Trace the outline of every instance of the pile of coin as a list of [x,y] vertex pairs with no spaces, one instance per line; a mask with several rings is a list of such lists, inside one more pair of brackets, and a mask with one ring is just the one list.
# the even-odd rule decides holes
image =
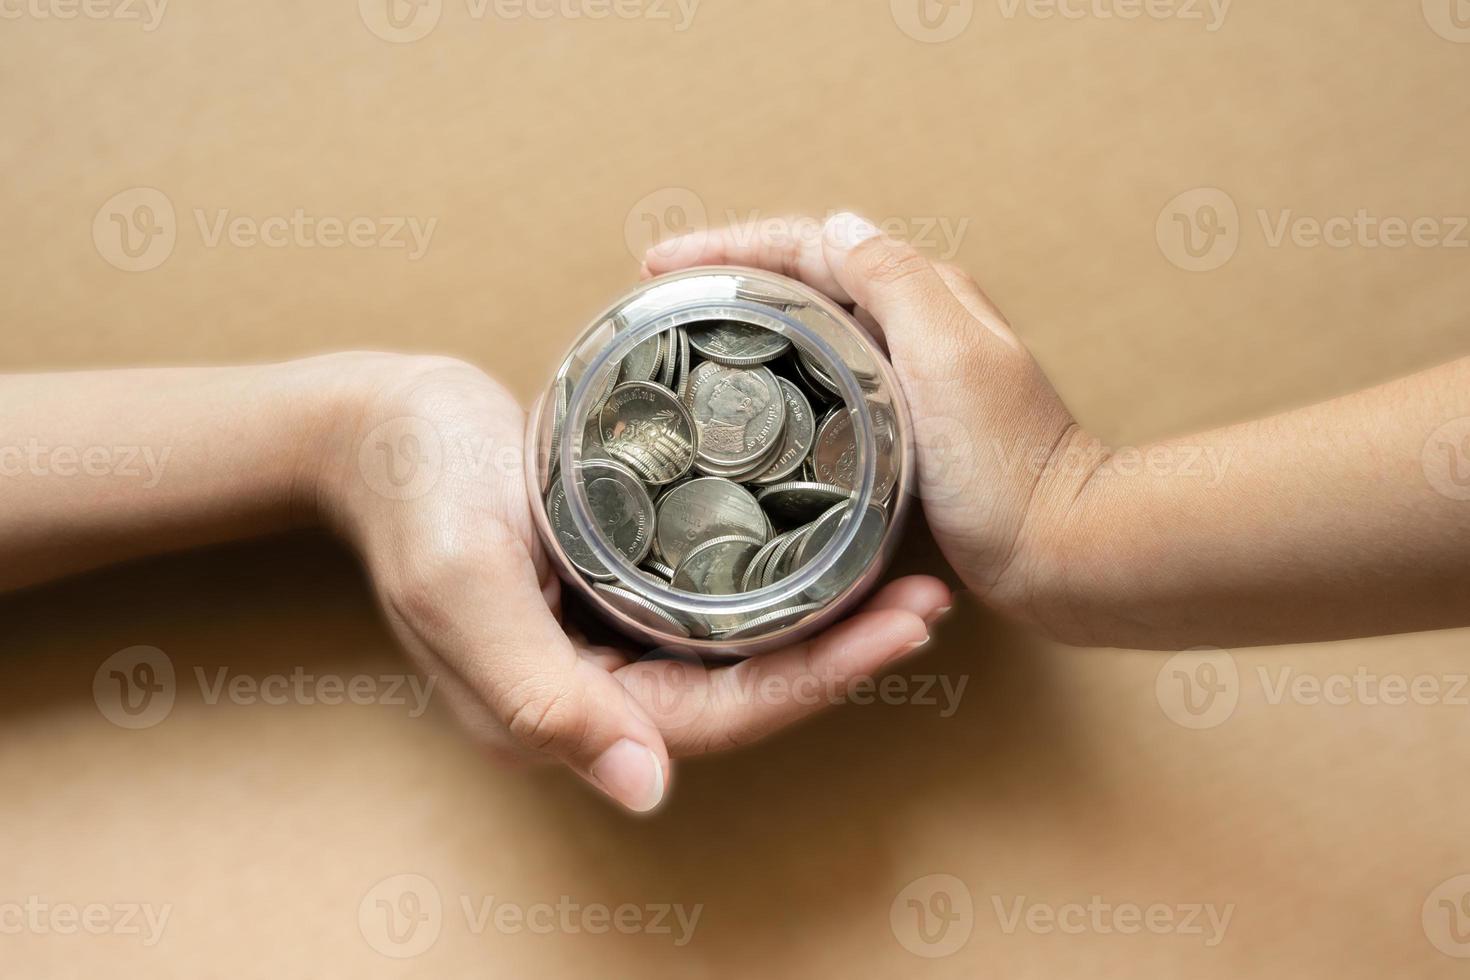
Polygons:
[[[584,421],[579,470],[593,515],[607,543],[638,568],[648,582],[699,595],[728,597],[768,587],[804,567],[831,541],[851,503],[860,474],[853,420],[830,370],[817,357],[775,331],[735,320],[712,320],[673,327],[637,344],[602,380],[595,406]],[[878,552],[886,531],[899,465],[892,411],[880,400],[867,401],[877,449],[875,486],[850,547],[812,585],[773,610],[749,617],[695,615],[642,594],[637,583],[615,575],[599,561],[575,527],[561,474],[553,472],[545,502],[549,523],[567,559],[607,602],[650,628],[672,636],[736,640],[784,628],[817,611],[859,577]],[[572,382],[564,372],[553,388],[549,464],[556,468],[568,422]],[[859,357],[846,365],[862,386],[874,380]]]

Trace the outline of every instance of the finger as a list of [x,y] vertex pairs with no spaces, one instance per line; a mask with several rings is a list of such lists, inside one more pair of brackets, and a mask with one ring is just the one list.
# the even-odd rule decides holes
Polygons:
[[580,656],[546,606],[536,571],[523,543],[509,534],[479,542],[466,560],[448,562],[438,575],[430,571],[408,595],[403,618],[463,679],[519,744],[560,759],[613,799],[634,811],[648,811],[660,802],[668,785],[668,751],[656,727],[603,667]]
[[720,229],[699,231],[661,244],[650,250],[645,258],[645,265],[652,276],[701,265],[740,265],[774,272],[802,281],[842,304],[853,302],[831,271],[824,251],[822,224],[809,216],[764,220]]
[[939,580],[921,576],[890,583],[867,601],[858,614],[809,641],[753,658],[735,666],[712,671],[681,660],[642,661],[618,673],[618,679],[638,697],[676,755],[686,755],[747,744],[839,701],[854,678],[871,676],[921,646],[929,638],[925,620],[936,618],[951,602],[949,590]]
[[867,310],[882,327],[893,357],[944,368],[951,374],[969,361],[976,342],[975,320],[929,259],[907,242],[883,235],[874,224],[848,212],[829,219],[823,234],[824,255],[835,279],[858,306]]
[[948,585],[936,577],[925,575],[913,575],[893,581],[873,596],[864,608],[869,611],[878,611],[892,609],[905,610],[921,617],[930,628],[952,608],[953,598]]
[[974,318],[1015,350],[1020,351],[1021,345],[1002,313],[974,279],[962,270],[948,263],[934,262],[935,270],[958,300]]

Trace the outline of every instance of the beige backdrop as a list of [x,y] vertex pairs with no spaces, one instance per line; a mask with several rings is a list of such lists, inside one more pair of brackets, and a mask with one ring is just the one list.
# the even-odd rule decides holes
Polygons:
[[[486,365],[528,399],[581,325],[637,274],[630,249],[669,229],[745,216],[856,207],[955,255],[986,283],[1083,421],[1120,446],[1320,399],[1468,352],[1470,248],[1452,216],[1470,214],[1470,11],[1462,0],[1242,2],[1214,11],[1198,0],[1156,0],[1139,19],[1130,0],[1072,0],[1065,18],[1043,2],[702,0],[689,22],[671,0],[619,0],[631,18],[594,18],[599,0],[558,0],[552,20],[476,0],[325,2],[181,3],[150,12],[139,0],[0,0],[1,362],[8,370],[272,360],[342,347],[445,351]],[[962,602],[930,653],[904,670],[908,703],[849,706],[753,749],[684,765],[671,804],[650,821],[621,816],[560,772],[492,772],[435,710],[419,719],[400,706],[210,703],[196,676],[377,675],[404,669],[352,561],[330,542],[305,536],[128,567],[2,600],[4,683],[0,687],[0,969],[6,977],[728,976],[1460,977],[1470,850],[1464,831],[1470,712],[1455,678],[1470,669],[1464,632],[1216,656],[1221,699],[1190,715],[1167,656],[1054,648]],[[435,220],[427,252],[372,245],[266,247],[210,237],[221,211],[258,221],[300,212],[311,217]],[[164,650],[178,671],[178,700],[165,720],[141,731],[115,727],[93,702],[92,675],[111,653],[142,643]],[[703,906],[692,937],[557,927],[549,936],[476,918],[488,898],[515,907]],[[1440,687],[1430,706],[1272,698],[1285,667],[1308,676],[1428,677]],[[1430,220],[1448,243],[1373,248],[1374,233],[1355,230],[1342,248],[1274,237],[1281,218],[1355,216]],[[169,907],[156,945],[115,917],[107,935],[65,934],[65,907]],[[967,685],[953,714],[914,695],[933,677]],[[124,250],[113,213],[164,232]],[[1195,905],[1231,915],[1222,938]],[[1159,934],[1138,926],[1128,902],[1152,911]],[[38,903],[50,909],[40,926],[15,923]],[[933,567],[932,552],[917,546],[905,564]]]

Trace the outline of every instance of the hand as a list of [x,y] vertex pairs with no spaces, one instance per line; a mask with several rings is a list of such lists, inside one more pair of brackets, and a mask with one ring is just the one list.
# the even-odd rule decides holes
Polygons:
[[1068,631],[1064,548],[1078,544],[1069,537],[1069,508],[1105,457],[1077,423],[993,303],[967,274],[948,264],[929,260],[907,243],[882,235],[869,221],[842,213],[823,225],[807,218],[697,233],[654,247],[645,259],[645,277],[698,265],[726,264],[762,268],[802,280],[842,304],[855,306],[858,318],[885,342],[914,416],[918,453],[918,491],[936,541],[965,584],[987,603],[1060,634]]
[[319,478],[322,510],[363,555],[392,628],[465,726],[498,758],[558,758],[610,797],[634,811],[652,810],[665,795],[671,778],[670,757],[746,743],[836,700],[851,679],[880,671],[928,639],[928,623],[949,607],[949,591],[939,580],[918,576],[890,583],[856,615],[815,640],[716,671],[668,660],[639,660],[633,651],[589,644],[560,625],[560,587],[532,526],[523,464],[524,414],[509,393],[475,367],[448,359],[349,354],[340,366],[358,395],[341,415],[331,463]]

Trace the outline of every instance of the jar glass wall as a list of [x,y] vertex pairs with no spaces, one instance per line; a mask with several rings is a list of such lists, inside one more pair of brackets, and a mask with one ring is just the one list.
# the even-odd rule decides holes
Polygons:
[[839,305],[799,282],[763,271],[721,267],[690,270],[645,282],[604,311],[576,342],[532,415],[527,448],[533,519],[561,577],[608,620],[641,644],[715,657],[744,657],[796,641],[837,620],[876,583],[895,546],[905,518],[913,475],[911,421],[893,372],[877,344]]

